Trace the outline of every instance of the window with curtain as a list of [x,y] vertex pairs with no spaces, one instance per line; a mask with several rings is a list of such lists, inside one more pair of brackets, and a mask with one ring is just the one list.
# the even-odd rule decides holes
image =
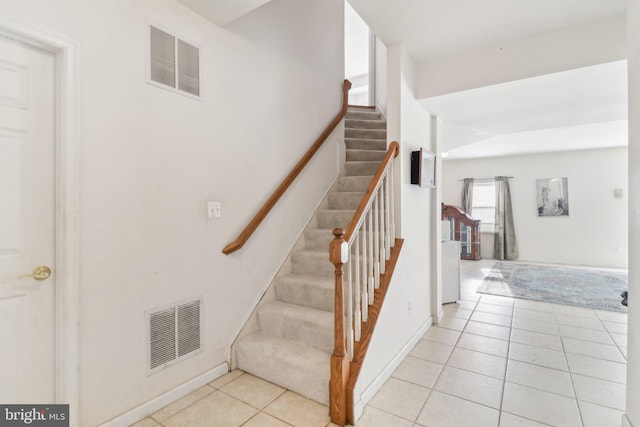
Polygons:
[[491,179],[486,180],[475,180],[473,184],[473,193],[472,208],[470,214],[473,218],[481,220],[480,229],[483,232],[495,232],[495,204],[496,200],[495,189],[495,180]]

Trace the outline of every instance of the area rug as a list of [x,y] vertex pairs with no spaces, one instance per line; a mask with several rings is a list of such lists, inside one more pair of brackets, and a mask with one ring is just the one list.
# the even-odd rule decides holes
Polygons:
[[628,289],[628,273],[592,269],[534,265],[505,262],[496,262],[491,271],[476,292],[533,300],[579,306],[618,312],[627,312],[627,307],[621,305],[620,293]]

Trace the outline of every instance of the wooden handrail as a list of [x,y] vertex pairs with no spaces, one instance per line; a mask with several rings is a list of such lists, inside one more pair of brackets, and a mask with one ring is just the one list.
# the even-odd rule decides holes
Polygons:
[[329,124],[315,142],[296,165],[265,203],[235,240],[225,246],[222,252],[227,255],[240,249],[245,244],[268,214],[304,168],[345,116],[348,108],[348,94],[351,84],[348,80],[344,80],[343,87],[343,101],[341,110]]
[[382,184],[383,178],[395,157],[397,157],[400,151],[398,142],[394,141],[390,143],[388,150],[368,188],[353,217],[344,233],[344,239],[350,247],[355,237],[355,231],[359,228],[365,217],[365,214],[369,209],[373,201],[374,196]]

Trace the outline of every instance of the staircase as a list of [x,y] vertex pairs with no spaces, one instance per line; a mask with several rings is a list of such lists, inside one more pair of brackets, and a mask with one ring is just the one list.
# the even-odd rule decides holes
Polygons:
[[280,275],[274,281],[276,299],[259,305],[256,310],[258,331],[239,338],[235,345],[238,368],[298,393],[323,404],[329,405],[330,356],[333,350],[334,336],[334,267],[328,257],[329,244],[333,237],[332,229],[337,227],[346,228],[366,191],[387,149],[386,134],[386,121],[380,113],[372,109],[354,108],[350,107],[346,115],[345,126],[346,160],[344,170],[304,233],[304,244],[291,254],[291,273]]

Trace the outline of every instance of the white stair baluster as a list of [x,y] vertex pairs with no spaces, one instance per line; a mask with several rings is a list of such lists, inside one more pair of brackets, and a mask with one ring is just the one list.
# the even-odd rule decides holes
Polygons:
[[379,195],[379,191],[374,197],[371,209],[373,210],[373,221],[374,225],[372,231],[372,240],[374,248],[373,259],[374,266],[373,271],[374,282],[374,286],[377,290],[380,285],[380,258],[379,237],[380,233],[379,228],[379,223],[380,211],[378,205]]
[[351,361],[353,359],[354,345],[354,331],[353,308],[353,290],[351,278],[352,262],[351,264],[351,257],[346,264],[347,269],[346,280],[343,277],[343,290],[346,294],[346,312],[347,316],[345,329],[347,346],[347,353]]
[[368,240],[367,261],[368,259],[367,267],[366,272],[367,270],[368,285],[369,303],[371,306],[374,302],[374,286],[373,247],[373,232],[374,234],[373,224],[372,213],[370,209],[367,214],[367,230],[369,235]]
[[[354,252],[355,256],[350,260],[352,269],[354,269],[355,273],[355,280],[353,284],[355,300],[354,309],[355,307],[354,315],[355,341],[359,341],[361,334],[361,328],[362,314],[360,306],[361,302],[360,295],[360,286],[359,277],[360,277],[358,264],[359,262],[359,235],[357,235],[354,244]],[[350,276],[351,279],[351,273]]]
[[390,182],[390,201],[391,199],[390,208],[390,214],[391,218],[390,231],[391,229],[390,238],[390,246],[393,247],[395,243],[395,202],[394,173],[394,162],[392,162],[389,170]]

